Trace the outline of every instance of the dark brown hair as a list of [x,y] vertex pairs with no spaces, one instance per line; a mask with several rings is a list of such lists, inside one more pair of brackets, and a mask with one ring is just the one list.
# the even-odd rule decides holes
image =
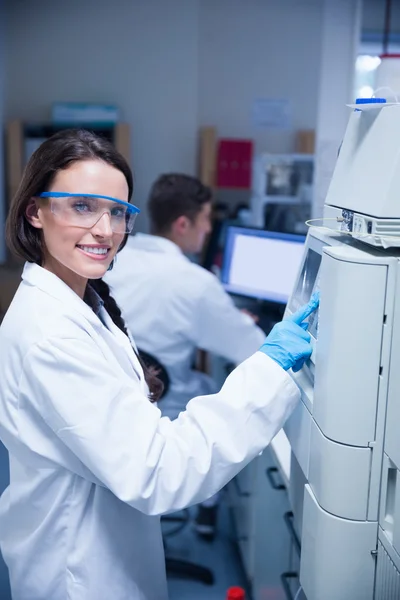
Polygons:
[[204,204],[211,201],[212,197],[211,189],[201,183],[200,179],[182,174],[170,173],[161,175],[155,182],[151,188],[147,206],[151,223],[151,232],[154,234],[164,234],[169,232],[173,222],[181,216],[185,216],[193,222],[202,209]]
[[[133,178],[131,170],[127,162],[109,141],[87,130],[73,129],[59,131],[47,140],[34,152],[25,168],[21,181],[15,196],[12,201],[6,223],[6,238],[8,246],[13,253],[29,262],[41,265],[43,261],[44,252],[42,232],[30,224],[25,215],[30,199],[48,190],[58,171],[66,169],[74,162],[85,160],[101,160],[123,173],[128,185],[130,202],[133,191]],[[90,285],[95,289],[102,299],[106,309],[115,324],[127,335],[126,327],[119,308],[111,294],[108,285],[102,280],[90,280]],[[141,361],[150,393],[151,400],[156,400],[160,397],[163,387],[162,383]],[[126,243],[126,235],[118,251],[122,249]]]
[[[25,168],[20,184],[11,204],[6,224],[6,240],[11,251],[18,256],[30,262],[41,264],[43,257],[42,236],[41,231],[31,225],[25,217],[26,209],[31,199],[48,190],[58,171],[68,168],[73,163],[77,161],[98,159],[121,171],[124,175],[128,185],[130,202],[133,191],[133,179],[131,170],[126,161],[109,141],[86,130],[69,129],[60,131],[48,139],[34,152]],[[120,248],[121,250],[126,242],[126,237]]]

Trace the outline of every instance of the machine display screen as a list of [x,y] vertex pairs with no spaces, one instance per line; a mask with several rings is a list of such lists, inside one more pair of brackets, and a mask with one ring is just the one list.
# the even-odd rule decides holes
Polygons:
[[[322,257],[319,253],[309,248],[294,292],[293,293],[289,309],[294,312],[309,301],[313,292],[319,290],[319,280],[318,275]],[[318,309],[309,317],[309,331],[314,338],[317,338],[318,322]]]

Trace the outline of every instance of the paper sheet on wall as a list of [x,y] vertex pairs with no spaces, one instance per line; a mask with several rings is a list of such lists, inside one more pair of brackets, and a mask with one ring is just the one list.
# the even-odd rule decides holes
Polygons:
[[259,129],[263,129],[286,130],[291,128],[291,108],[289,99],[269,98],[258,98],[253,101],[251,114],[253,126]]

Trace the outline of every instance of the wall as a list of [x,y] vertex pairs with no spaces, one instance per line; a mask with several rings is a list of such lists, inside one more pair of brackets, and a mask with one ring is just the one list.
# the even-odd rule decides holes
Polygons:
[[[376,40],[381,40],[383,32],[385,16],[386,0],[363,0],[362,21],[362,29],[364,34],[369,33],[376,33]],[[397,36],[400,34],[400,3],[396,0],[391,0],[391,32]]]
[[[105,0],[71,0],[64,2],[49,0],[5,0],[8,12],[6,43],[8,51],[5,113],[7,118],[20,117],[27,120],[45,120],[49,118],[51,101],[56,100],[114,102],[121,106],[122,118],[132,126],[132,154],[136,180],[135,203],[143,207],[152,180],[165,169],[195,173],[198,125],[215,124],[221,136],[254,137],[259,151],[290,152],[294,147],[294,129],[316,128],[322,46],[323,0],[118,0],[118,4]],[[251,117],[252,102],[257,98],[289,98],[292,110],[292,129],[275,131],[254,128]],[[138,222],[138,229],[146,229],[146,219],[142,215]]]
[[259,150],[289,152],[293,150],[293,131],[256,130],[252,125],[251,114],[252,101],[257,98],[289,98],[292,106],[292,124],[294,129],[315,128],[319,74],[319,57],[321,41],[322,0],[232,0],[228,2],[221,0],[201,0],[200,7],[199,94],[199,121],[201,125],[216,124],[221,136],[254,137]]
[[[196,161],[197,115],[197,54],[198,50],[197,27],[197,0],[120,0],[116,3],[102,0],[68,0],[68,2],[7,0],[8,22],[6,41],[8,52],[7,73],[6,116],[31,120],[48,120],[52,100],[76,101],[115,102],[121,109],[123,119],[132,125],[132,154],[136,180],[135,202],[141,207],[146,198],[150,184],[159,173],[166,170],[181,170],[194,174]],[[142,215],[137,221],[139,228],[145,228],[145,220]]]
[[[321,218],[326,196],[336,163],[338,151],[346,129],[349,117],[349,109],[346,104],[353,101],[353,86],[355,71],[354,67],[361,34],[361,26],[362,0],[323,0],[323,19],[322,23],[323,41],[320,54],[318,106],[316,136],[316,152],[313,206],[313,218]],[[340,44],[335,43],[340,39]]]

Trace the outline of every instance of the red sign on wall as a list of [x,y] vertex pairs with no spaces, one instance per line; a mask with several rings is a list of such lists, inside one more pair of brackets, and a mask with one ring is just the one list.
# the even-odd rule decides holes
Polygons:
[[224,139],[220,139],[218,144],[217,165],[217,187],[228,188],[238,188],[247,189],[251,187],[251,170],[253,150],[253,140]]

